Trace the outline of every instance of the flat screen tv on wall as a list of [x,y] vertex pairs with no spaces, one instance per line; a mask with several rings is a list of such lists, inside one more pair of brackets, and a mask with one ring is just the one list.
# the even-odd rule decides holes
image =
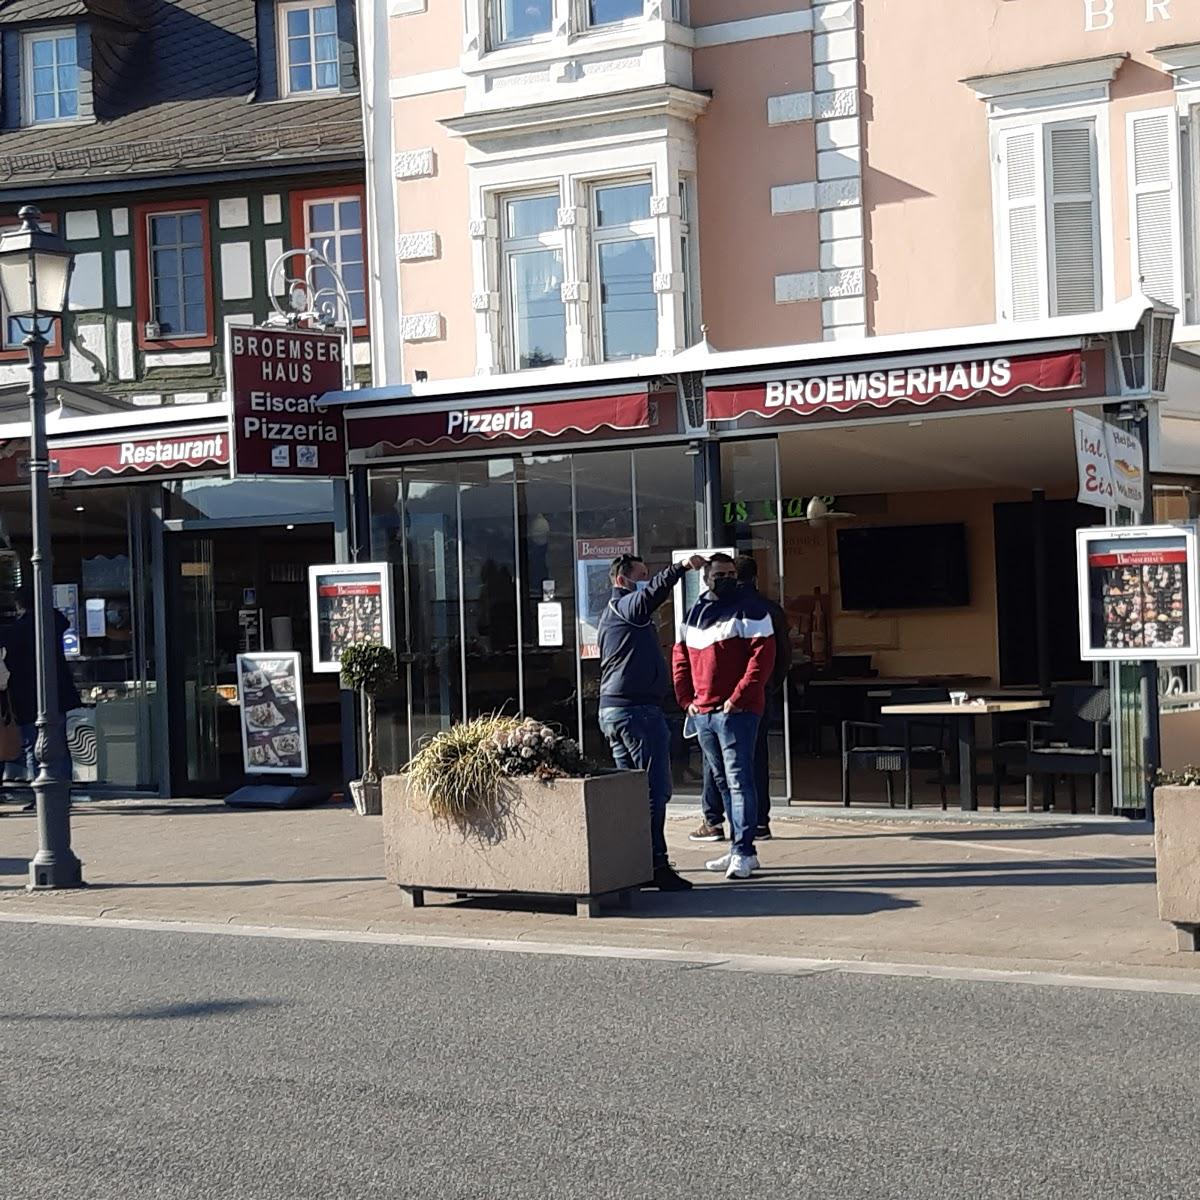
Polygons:
[[966,606],[970,603],[968,562],[965,525],[960,523],[845,529],[837,531],[841,606],[844,611],[872,611]]

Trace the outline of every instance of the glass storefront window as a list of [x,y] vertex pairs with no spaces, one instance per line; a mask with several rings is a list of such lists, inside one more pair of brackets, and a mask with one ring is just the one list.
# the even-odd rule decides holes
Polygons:
[[164,484],[164,518],[169,519],[196,520],[204,519],[225,520],[253,517],[279,517],[331,514],[334,506],[333,481],[283,478],[264,480],[213,478],[173,480]]
[[[135,788],[158,784],[158,765],[154,759],[154,702],[156,685],[145,488],[111,487],[53,489],[51,496],[51,528],[56,606],[73,626],[64,641],[71,674],[80,694],[80,705],[67,714],[67,731],[75,784]],[[11,620],[17,587],[31,579],[29,491],[14,488],[0,494],[0,610]],[[9,764],[5,779],[16,783],[24,772],[22,764]]]
[[[679,446],[569,454],[548,454],[411,465],[371,474],[371,557],[393,563],[399,649],[403,665],[401,684],[380,706],[380,753],[389,770],[400,766],[427,736],[466,717],[494,711],[525,712],[572,732],[596,762],[608,762],[608,748],[597,726],[599,661],[580,656],[576,601],[578,546],[583,539],[627,538],[635,542],[653,571],[670,563],[672,550],[696,543],[694,460]],[[541,645],[537,609],[540,603],[562,604],[563,645]],[[669,655],[675,628],[670,604],[658,615],[665,655]],[[686,756],[682,736],[675,738],[681,783]],[[683,717],[669,699],[667,704],[681,735]]]

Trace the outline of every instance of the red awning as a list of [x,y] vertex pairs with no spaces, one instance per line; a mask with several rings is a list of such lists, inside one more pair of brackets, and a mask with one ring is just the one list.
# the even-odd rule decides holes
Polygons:
[[1046,392],[1077,388],[1084,383],[1083,356],[1079,350],[1037,355],[987,358],[831,374],[820,374],[707,388],[706,416],[709,421],[730,421],[746,415],[772,418],[784,414],[799,418],[848,413],[860,408],[883,410],[899,403],[922,407],[941,399],[964,401],[979,395],[1006,397],[1022,391]]
[[176,428],[164,430],[154,437],[140,436],[84,444],[52,445],[50,452],[54,477],[115,477],[187,473],[204,468],[228,466],[229,461],[229,438],[225,428],[200,430]]
[[556,437],[571,433],[587,435],[607,428],[616,431],[646,429],[657,422],[656,406],[647,391],[630,394],[533,403],[518,402],[498,407],[466,407],[459,409],[405,413],[348,420],[348,449],[382,454],[429,451],[446,447],[468,447]]

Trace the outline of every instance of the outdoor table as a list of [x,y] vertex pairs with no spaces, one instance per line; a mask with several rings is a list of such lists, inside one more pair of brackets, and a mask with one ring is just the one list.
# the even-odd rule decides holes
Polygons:
[[883,706],[881,713],[902,716],[947,716],[955,719],[958,727],[958,745],[960,788],[960,806],[963,811],[978,811],[978,783],[976,765],[975,719],[982,715],[999,715],[1040,710],[1050,707],[1050,701],[1029,699],[997,700],[975,699],[959,705],[948,702],[932,702]]

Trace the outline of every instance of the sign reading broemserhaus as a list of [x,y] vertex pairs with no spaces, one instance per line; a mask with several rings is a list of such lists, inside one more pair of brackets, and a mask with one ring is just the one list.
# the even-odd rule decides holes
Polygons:
[[228,353],[232,414],[233,476],[282,476],[341,477],[346,471],[344,423],[340,409],[328,409],[319,403],[321,395],[342,388],[344,341],[340,334],[314,331],[230,328]]

